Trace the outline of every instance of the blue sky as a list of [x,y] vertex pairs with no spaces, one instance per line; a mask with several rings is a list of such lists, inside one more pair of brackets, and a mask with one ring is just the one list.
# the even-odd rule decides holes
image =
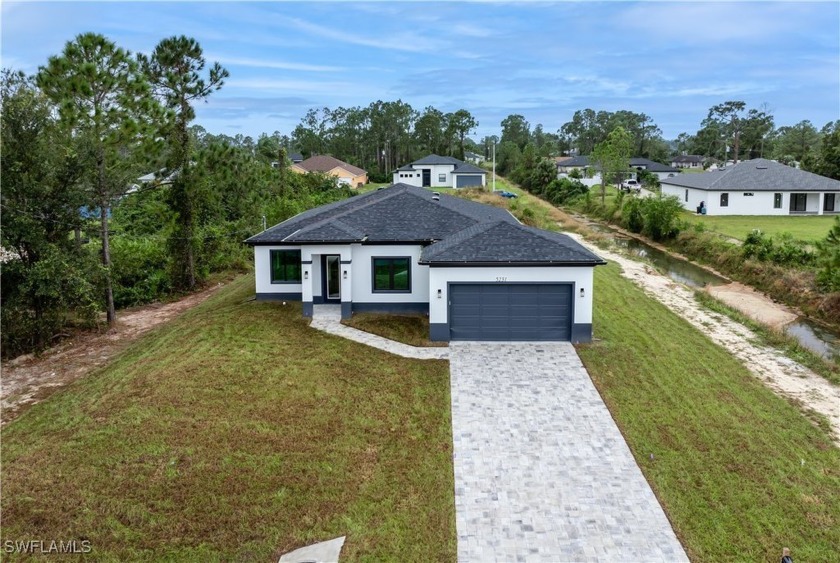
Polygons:
[[480,122],[473,138],[499,133],[501,119],[512,113],[522,114],[533,126],[541,122],[546,131],[555,131],[579,109],[614,110],[625,109],[650,114],[668,139],[684,131],[694,133],[712,105],[734,99],[746,101],[749,107],[767,106],[775,116],[777,127],[809,119],[818,127],[840,117],[840,3],[702,2],[429,3],[227,2],[148,3],[12,2],[2,1],[2,65],[33,73],[77,34],[89,31],[100,32],[133,52],[150,52],[161,38],[182,33],[198,39],[209,61],[219,61],[232,73],[226,85],[198,109],[197,121],[211,132],[257,136],[260,132],[289,134],[309,107],[367,106],[371,101],[401,99],[420,111],[430,104],[444,111],[467,108]]

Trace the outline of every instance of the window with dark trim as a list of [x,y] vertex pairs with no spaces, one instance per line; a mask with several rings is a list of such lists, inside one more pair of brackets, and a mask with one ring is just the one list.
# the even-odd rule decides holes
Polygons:
[[441,183],[446,181],[446,174],[439,174],[439,182],[441,182]]
[[728,193],[721,193],[720,196],[720,206],[723,207],[728,207],[729,195]]
[[790,211],[797,212],[805,212],[807,209],[807,194],[801,193],[791,194],[790,203]]
[[372,264],[373,292],[404,292],[406,293],[411,291],[411,261],[409,257],[373,257]]
[[827,211],[830,212],[834,211],[836,198],[836,194],[832,193],[825,193],[824,196],[824,204],[823,211]]
[[298,249],[288,249],[286,250],[270,250],[271,283],[301,283],[301,251]]
[[774,193],[774,203],[773,205],[774,209],[781,209],[782,207],[782,193]]

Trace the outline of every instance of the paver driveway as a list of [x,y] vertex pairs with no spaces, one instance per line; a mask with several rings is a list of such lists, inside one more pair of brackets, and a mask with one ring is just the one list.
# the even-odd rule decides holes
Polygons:
[[455,342],[450,345],[456,512],[459,561],[688,561],[686,556],[660,506],[571,344],[565,343],[495,343]]

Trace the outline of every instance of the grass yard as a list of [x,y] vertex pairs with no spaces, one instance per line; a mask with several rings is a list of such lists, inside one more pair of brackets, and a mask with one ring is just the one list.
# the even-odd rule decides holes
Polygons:
[[357,329],[417,347],[446,346],[447,343],[429,341],[429,322],[428,317],[421,315],[404,315],[369,313],[355,313],[350,319],[342,321],[342,323]]
[[580,347],[580,355],[626,439],[636,459],[664,507],[692,561],[778,561],[782,547],[790,547],[796,561],[836,561],[840,544],[840,452],[825,432],[809,422],[796,407],[781,399],[754,377],[736,359],[623,277],[615,264],[596,269],[594,331],[598,342]]
[[32,408],[2,430],[3,540],[90,540],[95,560],[276,561],[281,553],[315,542],[347,534],[342,560],[453,561],[456,556],[448,369],[447,362],[407,360],[310,329],[298,305],[248,301],[253,294],[253,276],[242,276],[201,305],[138,341],[108,367],[79,381]]
[[825,215],[817,216],[701,216],[685,211],[681,217],[692,224],[703,224],[707,230],[712,231],[743,241],[752,230],[758,229],[769,235],[778,235],[782,233],[790,233],[794,238],[808,242],[820,241],[826,237],[834,221],[834,216]]

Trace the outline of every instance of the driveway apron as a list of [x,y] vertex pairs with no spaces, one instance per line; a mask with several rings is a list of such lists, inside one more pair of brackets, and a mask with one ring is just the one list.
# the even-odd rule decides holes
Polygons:
[[567,343],[500,343],[454,342],[450,345],[451,389],[458,561],[513,561],[688,561],[665,515],[572,345]]

